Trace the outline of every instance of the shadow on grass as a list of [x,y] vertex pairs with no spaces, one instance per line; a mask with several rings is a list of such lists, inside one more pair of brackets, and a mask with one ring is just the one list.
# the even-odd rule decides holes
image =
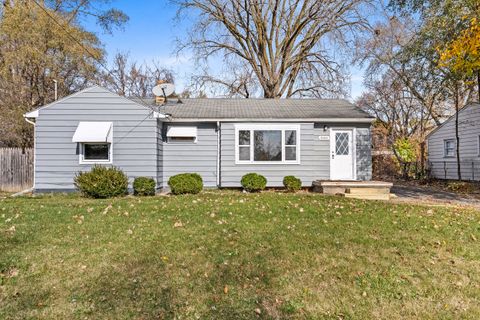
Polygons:
[[[103,318],[174,319],[178,318],[223,319],[250,319],[255,318],[270,319],[280,313],[280,306],[272,303],[276,270],[268,257],[258,255],[251,259],[244,257],[235,257],[227,262],[218,257],[207,257],[195,264],[188,258],[177,258],[175,262],[167,262],[153,252],[139,257],[132,257],[120,260],[104,268],[97,276],[89,278],[87,282],[72,291],[71,300],[74,305],[75,315],[79,318]],[[222,257],[222,251],[217,254]]]

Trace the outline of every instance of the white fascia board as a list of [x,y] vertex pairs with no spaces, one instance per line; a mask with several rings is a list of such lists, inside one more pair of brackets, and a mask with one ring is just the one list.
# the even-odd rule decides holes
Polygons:
[[168,122],[227,122],[268,122],[293,122],[300,123],[311,122],[334,123],[371,123],[377,119],[373,118],[305,118],[301,119],[287,118],[274,119],[264,118],[168,118]]
[[34,110],[30,112],[23,114],[24,118],[37,118],[39,115],[39,109],[35,109],[37,110]]
[[169,115],[155,111],[153,113],[153,117],[159,119],[165,119],[169,118]]

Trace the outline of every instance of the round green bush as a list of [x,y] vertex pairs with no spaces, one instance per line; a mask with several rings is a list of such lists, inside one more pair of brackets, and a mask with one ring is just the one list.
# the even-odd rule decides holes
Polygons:
[[182,173],[169,178],[168,183],[172,193],[176,195],[183,194],[196,194],[200,192],[203,188],[203,180],[199,174],[193,173]]
[[296,176],[285,176],[283,180],[283,184],[287,191],[291,192],[295,192],[300,190],[302,186],[302,183],[300,179],[295,177]]
[[154,179],[149,177],[138,177],[134,179],[133,185],[134,195],[141,196],[151,196],[155,195],[156,188],[156,184]]
[[95,198],[107,198],[126,195],[128,192],[128,178],[121,170],[115,167],[109,167],[99,166],[95,165],[89,172],[81,172],[77,173],[74,179],[74,183],[77,189],[85,196]]
[[241,184],[244,189],[249,192],[258,192],[265,189],[267,183],[267,179],[263,176],[255,173],[249,173],[245,175],[244,175],[241,180]]

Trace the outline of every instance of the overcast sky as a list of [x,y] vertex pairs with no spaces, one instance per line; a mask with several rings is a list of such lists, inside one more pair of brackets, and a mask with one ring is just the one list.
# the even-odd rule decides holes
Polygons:
[[[113,0],[111,5],[125,12],[130,18],[129,22],[125,25],[124,30],[116,30],[113,35],[104,34],[92,21],[83,21],[87,29],[96,33],[105,45],[108,62],[118,52],[129,53],[131,59],[142,63],[156,61],[163,66],[172,69],[175,73],[177,92],[181,92],[188,82],[192,73],[195,69],[193,60],[186,54],[177,57],[174,51],[176,38],[182,38],[189,26],[189,19],[183,19],[180,23],[175,21],[176,8],[170,4],[168,0]],[[352,75],[351,82],[351,95],[353,99],[359,96],[363,90],[362,81],[362,72],[355,68],[350,71]]]

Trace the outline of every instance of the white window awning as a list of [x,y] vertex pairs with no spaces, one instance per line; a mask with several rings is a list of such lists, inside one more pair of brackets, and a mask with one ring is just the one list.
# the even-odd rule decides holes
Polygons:
[[112,122],[80,122],[73,136],[72,142],[112,142]]
[[192,137],[196,138],[197,136],[197,127],[195,126],[169,126],[167,132],[167,137]]

